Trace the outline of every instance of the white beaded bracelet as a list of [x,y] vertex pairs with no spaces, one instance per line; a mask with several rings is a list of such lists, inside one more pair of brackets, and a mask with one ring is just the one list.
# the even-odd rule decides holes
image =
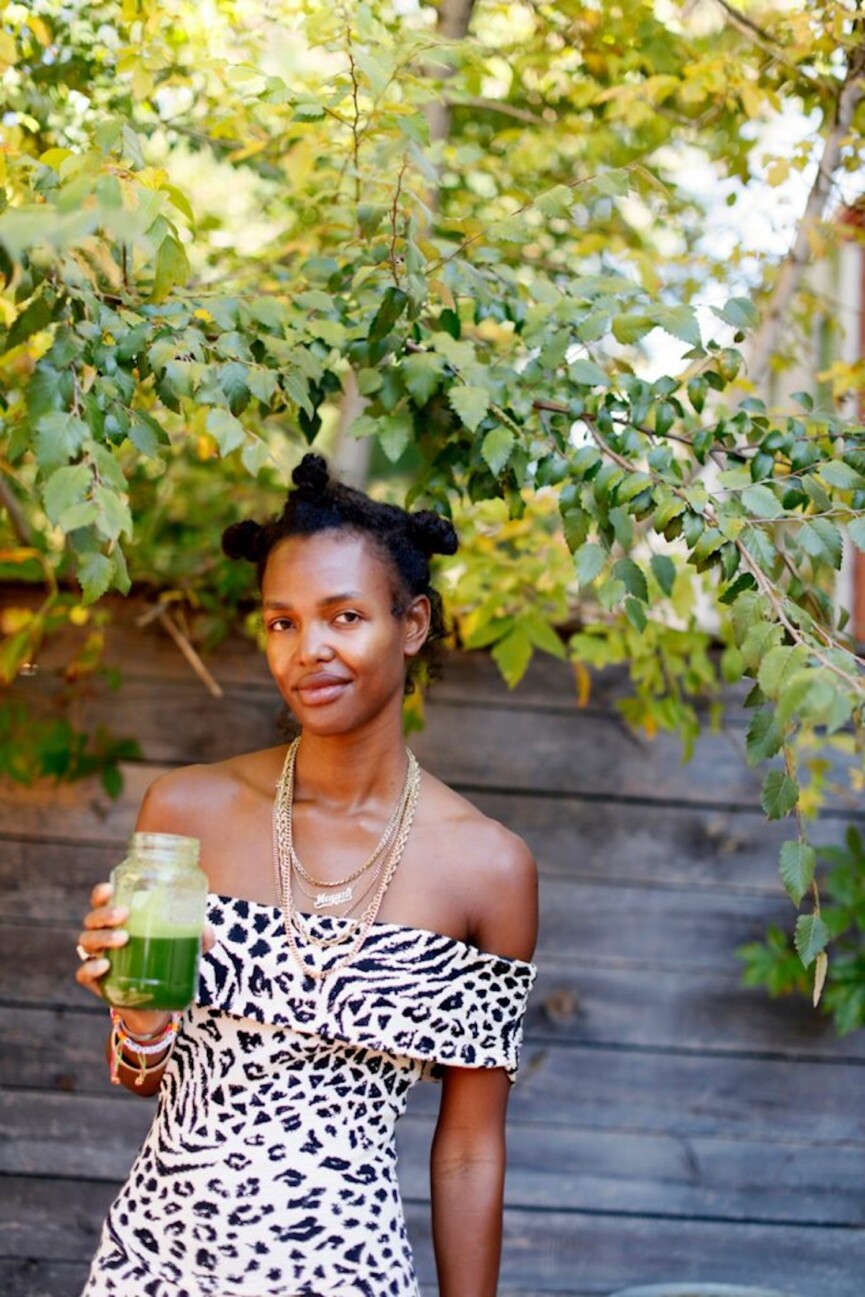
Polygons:
[[[136,1086],[142,1085],[146,1075],[162,1068],[173,1050],[181,1016],[180,1012],[173,1012],[167,1026],[156,1034],[139,1039],[124,1026],[121,1014],[113,1007],[111,1013],[112,1026],[110,1080],[112,1084],[120,1084],[119,1068],[122,1064],[134,1068],[136,1064],[123,1056],[127,1047],[138,1055],[138,1074],[135,1081]],[[165,1055],[158,1063],[147,1067],[145,1058],[157,1054]]]

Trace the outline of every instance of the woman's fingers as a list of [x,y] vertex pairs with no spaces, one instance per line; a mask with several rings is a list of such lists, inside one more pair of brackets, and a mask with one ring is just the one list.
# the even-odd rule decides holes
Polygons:
[[101,979],[109,969],[109,959],[102,957],[94,957],[81,963],[75,971],[75,980],[83,987],[102,999]]
[[92,909],[101,907],[107,904],[113,895],[113,888],[111,883],[106,881],[98,884],[92,889],[90,901]]
[[202,936],[202,950],[205,954],[215,945],[216,941],[215,931],[210,923],[205,923]]
[[128,907],[104,905],[98,908],[93,909],[86,914],[83,921],[85,928],[94,930],[103,929],[110,929],[116,927],[124,921],[128,915]]
[[128,916],[128,908],[120,906],[112,906],[113,888],[109,882],[96,884],[91,893],[91,909],[83,918],[83,929],[77,937],[77,952],[82,961],[75,973],[76,981],[102,999],[101,979],[110,967],[106,952],[124,945],[128,940],[128,933],[120,926]]

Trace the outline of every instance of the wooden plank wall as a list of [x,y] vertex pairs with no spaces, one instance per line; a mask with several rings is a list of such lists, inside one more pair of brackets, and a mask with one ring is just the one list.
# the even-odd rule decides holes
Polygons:
[[[777,848],[787,828],[766,825],[758,808],[759,778],[743,764],[743,717],[734,715],[726,732],[701,738],[692,764],[683,767],[675,742],[643,742],[623,729],[611,704],[616,690],[600,681],[586,710],[576,708],[569,670],[549,659],[537,662],[524,685],[510,695],[484,657],[458,658],[429,701],[427,729],[412,741],[421,762],[529,839],[542,868],[540,974],[527,1023],[524,1069],[512,1095],[502,1297],[551,1293],[598,1297],[635,1283],[706,1281],[776,1287],[797,1297],[860,1297],[865,1289],[863,1154],[865,1150],[865,1044],[860,1034],[839,1042],[810,1008],[742,989],[733,950],[773,920],[788,925],[794,915],[776,880]],[[75,1297],[105,1210],[150,1120],[152,1104],[109,1087],[102,1055],[106,1013],[72,981],[74,933],[92,881],[104,876],[122,851],[141,792],[161,768],[192,760],[209,760],[272,742],[280,710],[260,660],[248,646],[232,642],[210,663],[226,694],[211,700],[159,630],[113,633],[109,655],[123,666],[125,683],[118,695],[95,684],[82,705],[87,714],[140,737],[145,758],[127,767],[125,794],[112,804],[95,784],[0,790],[0,1289],[7,1297]],[[425,1295],[435,1291],[429,1232],[426,1158],[438,1091],[422,1085],[401,1128],[401,1175]],[[49,706],[55,683],[47,657],[38,676],[20,687]],[[840,839],[847,816],[841,805],[826,814],[822,840]]]

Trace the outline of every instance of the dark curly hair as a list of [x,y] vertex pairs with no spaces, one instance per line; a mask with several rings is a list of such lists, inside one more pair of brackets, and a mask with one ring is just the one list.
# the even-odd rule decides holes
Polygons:
[[391,570],[395,579],[393,614],[401,617],[412,598],[425,594],[431,605],[430,630],[422,650],[409,664],[405,692],[411,692],[419,674],[430,680],[439,674],[439,643],[447,633],[441,597],[430,583],[430,558],[436,554],[452,555],[458,548],[458,538],[451,521],[432,511],[409,512],[400,507],[373,500],[364,493],[331,478],[326,461],[317,454],[307,453],[291,474],[295,489],[289,491],[282,513],[261,524],[249,519],[229,526],[222,535],[222,550],[231,559],[244,559],[257,565],[258,582],[261,586],[269,554],[277,543],[292,536],[309,536],[328,531],[344,531],[368,538]]

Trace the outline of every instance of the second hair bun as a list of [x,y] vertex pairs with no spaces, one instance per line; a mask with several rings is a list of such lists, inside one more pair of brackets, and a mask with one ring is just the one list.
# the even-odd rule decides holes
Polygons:
[[455,529],[449,519],[431,510],[422,510],[409,515],[409,533],[412,540],[423,552],[430,555],[434,554],[451,555],[457,552],[458,538]]

